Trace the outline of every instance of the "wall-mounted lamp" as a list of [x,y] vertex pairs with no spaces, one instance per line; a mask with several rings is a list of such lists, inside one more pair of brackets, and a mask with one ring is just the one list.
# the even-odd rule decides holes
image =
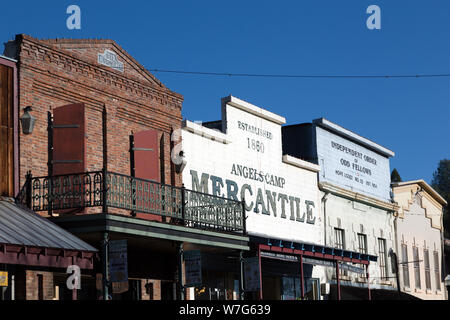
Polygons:
[[184,151],[180,151],[179,153],[179,157],[178,164],[175,164],[175,169],[176,173],[181,174],[184,169],[187,163],[187,162],[184,157]]
[[32,111],[32,107],[30,106],[28,106],[24,108],[24,113],[21,119],[22,128],[22,132],[25,134],[31,134],[33,130],[35,123],[36,119],[31,113],[30,115],[30,111]]

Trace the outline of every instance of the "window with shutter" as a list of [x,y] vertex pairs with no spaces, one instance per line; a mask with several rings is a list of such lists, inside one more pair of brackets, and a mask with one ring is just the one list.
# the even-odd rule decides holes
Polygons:
[[420,269],[420,261],[418,247],[413,246],[413,257],[415,276],[415,286],[418,290],[419,289],[421,288]]
[[[49,157],[51,161],[48,174],[54,176],[52,188],[58,193],[66,193],[67,196],[58,198],[53,201],[59,201],[55,207],[63,207],[70,204],[72,206],[79,207],[78,212],[83,210],[86,195],[85,191],[83,175],[71,175],[86,172],[86,146],[85,123],[85,107],[83,103],[67,105],[55,108],[53,111],[52,132],[49,132],[49,144],[53,144],[53,151]],[[69,212],[73,213],[73,210],[59,210],[54,212],[59,214]]]
[[53,175],[71,174],[76,173],[81,173],[86,171],[86,149],[85,126],[85,109],[84,104],[71,104],[53,109]]
[[424,249],[424,259],[425,277],[426,289],[429,290],[431,290],[431,283],[430,268],[429,255],[429,251],[426,249]]
[[382,238],[378,238],[379,256],[379,261],[378,261],[380,269],[380,279],[383,280],[388,280],[387,275],[388,273],[386,244],[386,240]]
[[408,258],[408,254],[407,245],[403,243],[401,244],[402,254],[402,266],[403,274],[404,286],[408,288],[410,287],[409,273],[409,269],[408,264],[409,263]]
[[439,253],[438,251],[434,251],[433,253],[434,261],[434,270],[435,278],[436,290],[440,291],[441,289],[441,284],[440,269],[439,265],[440,265]]
[[[137,178],[154,181],[157,184],[144,184],[144,186],[140,188],[138,183],[136,190],[136,206],[150,207],[157,212],[162,210],[161,205],[164,195],[164,191],[159,184],[161,181],[159,144],[158,131],[150,129],[149,130],[141,131],[134,134],[131,140],[133,145],[131,147],[132,157],[134,164],[132,163],[131,173]],[[162,221],[162,217],[160,215],[135,212],[136,217],[156,221]]]

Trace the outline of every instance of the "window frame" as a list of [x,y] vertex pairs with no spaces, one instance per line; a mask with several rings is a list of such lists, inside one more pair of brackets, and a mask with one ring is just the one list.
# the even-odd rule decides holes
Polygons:
[[415,284],[415,288],[420,289],[422,288],[421,284],[420,269],[420,260],[419,249],[417,246],[413,246],[413,264],[414,272]]
[[380,280],[387,281],[388,279],[388,269],[387,256],[387,252],[386,239],[382,238],[378,238],[378,248],[379,254],[380,260],[379,258],[380,276]]
[[425,248],[424,249],[424,263],[425,275],[425,279],[426,289],[428,290],[432,290],[431,279],[429,254],[429,250]]
[[439,252],[436,250],[434,250],[433,253],[434,267],[435,281],[436,289],[437,291],[441,291],[441,278],[440,273]]
[[405,287],[410,288],[409,266],[408,261],[408,248],[406,243],[402,243],[401,245],[402,255],[402,263],[403,279],[403,283]]

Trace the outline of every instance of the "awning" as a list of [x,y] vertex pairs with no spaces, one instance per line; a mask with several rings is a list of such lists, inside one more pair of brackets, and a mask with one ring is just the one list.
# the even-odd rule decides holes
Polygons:
[[268,238],[256,236],[250,236],[250,242],[258,244],[263,249],[279,253],[299,255],[299,254],[308,256],[312,258],[346,262],[367,264],[372,261],[377,262],[377,256],[350,251],[307,242],[292,241],[280,239]]
[[83,269],[93,269],[93,259],[97,256],[98,250],[45,218],[26,208],[11,201],[0,200],[0,263],[48,267],[65,268],[70,265],[76,265]]

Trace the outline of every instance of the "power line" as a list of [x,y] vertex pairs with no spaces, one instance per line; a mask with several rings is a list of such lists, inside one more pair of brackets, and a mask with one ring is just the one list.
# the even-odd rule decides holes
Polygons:
[[380,75],[318,75],[284,74],[263,74],[241,73],[213,72],[191,71],[175,70],[153,69],[149,69],[149,71],[154,72],[167,73],[182,74],[193,75],[216,76],[240,77],[283,78],[318,78],[341,79],[370,79],[409,78],[437,78],[450,77],[450,74],[402,74]]

